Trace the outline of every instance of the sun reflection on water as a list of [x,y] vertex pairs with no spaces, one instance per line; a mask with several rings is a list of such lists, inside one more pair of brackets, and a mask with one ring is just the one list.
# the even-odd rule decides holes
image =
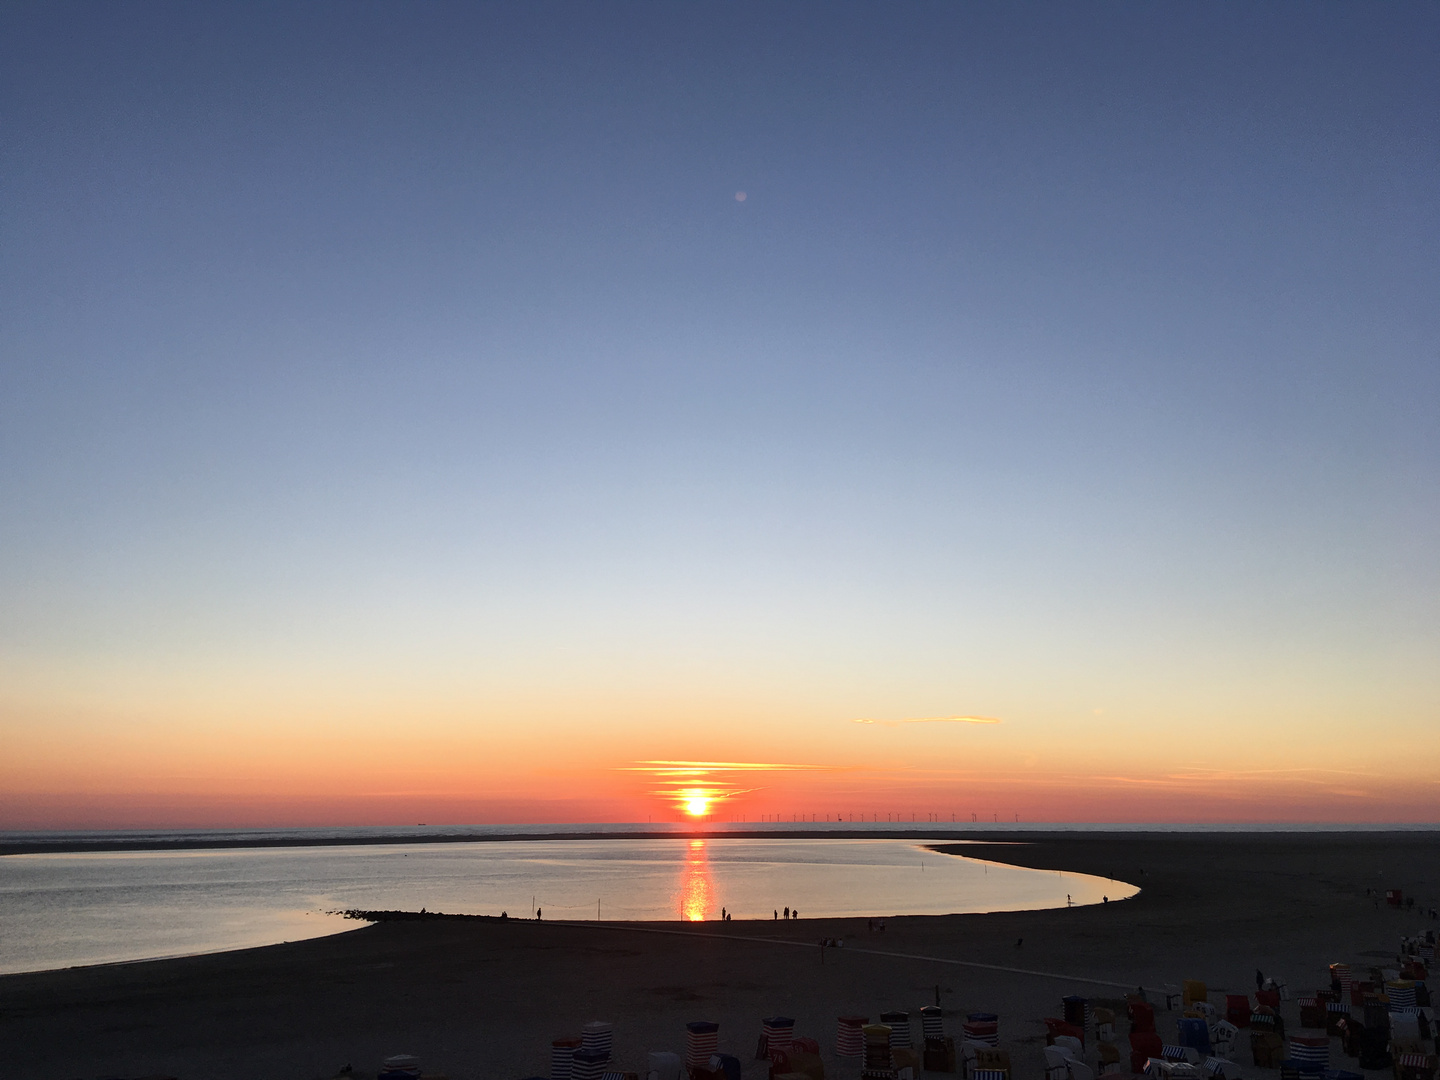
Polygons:
[[704,839],[691,839],[688,844],[679,887],[681,921],[703,921],[714,911],[716,891]]

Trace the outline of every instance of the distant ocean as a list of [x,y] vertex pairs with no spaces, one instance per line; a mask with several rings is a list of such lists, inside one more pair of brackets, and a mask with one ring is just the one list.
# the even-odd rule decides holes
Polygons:
[[1413,832],[1440,831],[1440,823],[1072,823],[915,820],[879,822],[827,821],[745,822],[575,823],[322,827],[251,829],[0,831],[0,851],[22,851],[27,848],[79,845],[117,847],[153,844],[175,849],[188,843],[248,845],[321,843],[325,844],[441,841],[471,838],[619,836],[649,833],[682,835],[787,834],[801,831],[818,835],[840,831],[880,836],[934,832],[943,836],[956,832],[979,837],[990,833],[1117,832],[1235,833],[1378,832]]
[[[788,907],[810,917],[926,914],[1043,908],[1120,899],[1135,894],[1132,885],[1084,875],[1024,869],[935,853],[919,839],[727,836],[576,839],[534,839],[565,830],[552,826],[473,828],[474,839],[429,844],[411,830],[354,829],[102,834],[47,834],[49,842],[153,843],[238,842],[248,846],[169,850],[112,850],[18,854],[0,858],[0,973],[245,948],[336,933],[359,925],[332,913],[348,909],[437,911],[530,918],[537,908],[548,920],[715,920],[725,911],[740,919],[770,919]],[[588,833],[681,830],[681,826],[579,826]],[[532,837],[494,843],[496,835]],[[794,832],[794,822],[774,829]],[[460,830],[436,827],[450,837]]]

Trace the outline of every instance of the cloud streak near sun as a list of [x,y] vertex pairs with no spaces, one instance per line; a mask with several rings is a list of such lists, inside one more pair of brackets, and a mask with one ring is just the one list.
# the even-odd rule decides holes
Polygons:
[[979,716],[953,716],[945,717],[910,718],[889,720],[868,718],[854,718],[851,723],[888,727],[895,727],[908,724],[923,724],[946,723],[961,724],[994,725],[1002,722],[999,718]]
[[800,771],[813,772],[844,771],[847,767],[789,763],[727,762],[676,760],[645,760],[622,767],[620,771],[644,773],[653,778],[654,785],[648,793],[665,800],[690,817],[703,818],[712,813],[716,805],[734,797],[758,790],[753,781],[759,773]]

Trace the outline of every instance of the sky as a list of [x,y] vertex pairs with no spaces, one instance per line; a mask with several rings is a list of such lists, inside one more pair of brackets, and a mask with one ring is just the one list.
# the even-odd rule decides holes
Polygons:
[[674,820],[700,797],[707,819],[886,814],[1029,821],[1440,821],[1440,10],[1431,4],[42,4],[0,11],[0,829]]

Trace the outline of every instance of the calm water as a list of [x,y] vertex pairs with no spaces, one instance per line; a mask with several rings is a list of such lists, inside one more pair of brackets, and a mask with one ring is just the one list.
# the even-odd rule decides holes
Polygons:
[[737,918],[769,918],[775,909],[791,906],[807,917],[930,914],[1028,909],[1088,903],[1134,895],[1136,888],[1106,879],[1009,867],[929,852],[914,840],[684,838],[490,842],[196,851],[16,855],[0,858],[0,971],[11,972],[248,947],[333,933],[358,925],[325,912],[341,909],[402,909],[530,917],[534,902],[548,919],[596,919],[614,920],[713,919],[726,907]]

